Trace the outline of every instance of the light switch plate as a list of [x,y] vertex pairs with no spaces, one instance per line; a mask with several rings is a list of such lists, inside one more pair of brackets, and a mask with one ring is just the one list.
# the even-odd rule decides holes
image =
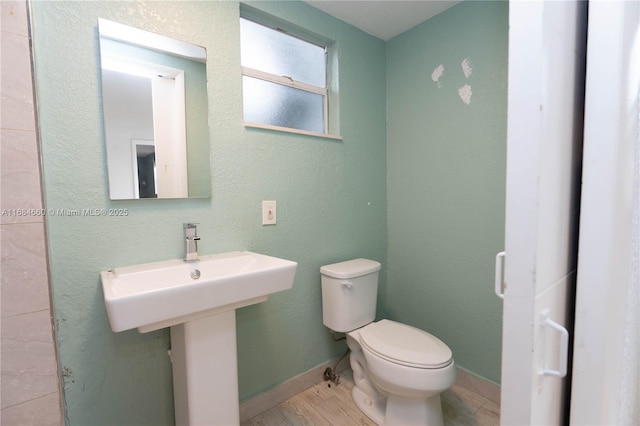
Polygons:
[[276,225],[276,200],[263,200],[262,203],[262,225]]

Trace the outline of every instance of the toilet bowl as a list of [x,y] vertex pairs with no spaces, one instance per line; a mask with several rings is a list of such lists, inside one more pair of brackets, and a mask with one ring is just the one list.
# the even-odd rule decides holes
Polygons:
[[355,384],[352,393],[354,401],[360,410],[379,425],[414,425],[443,426],[443,421],[440,394],[454,383],[457,374],[451,350],[438,338],[421,329],[386,319],[374,322],[378,279],[380,263],[365,259],[356,259],[322,267],[323,323],[332,330],[346,333],[348,346],[351,350],[350,360]]
[[[354,400],[359,408],[377,423],[383,425],[443,425],[440,394],[454,383],[456,376],[455,364],[450,349],[442,342],[425,331],[400,323],[388,320],[380,320],[348,333],[348,344],[352,351],[351,359],[355,383],[370,380],[377,393],[372,395],[355,393]],[[366,377],[356,378],[355,370],[360,370]]]

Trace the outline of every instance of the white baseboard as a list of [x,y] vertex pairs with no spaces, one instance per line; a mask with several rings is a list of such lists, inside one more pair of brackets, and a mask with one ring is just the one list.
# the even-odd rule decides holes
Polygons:
[[457,376],[455,384],[456,385],[478,394],[491,401],[499,405],[500,403],[500,385],[478,376],[463,369],[458,367],[457,370]]
[[[298,375],[275,387],[241,403],[240,406],[240,423],[266,411],[276,406],[294,396],[323,381],[324,373],[327,367],[333,368],[338,358],[329,361]],[[340,372],[349,367],[349,362],[348,358],[339,363],[337,370]]]
[[[243,422],[276,406],[294,396],[323,381],[323,376],[324,372],[327,367],[333,367],[337,359],[334,359],[311,369],[291,379],[240,404],[240,421]],[[457,368],[457,378],[455,384],[456,385],[476,393],[493,402],[500,404],[500,386],[486,379],[480,377],[460,368]],[[349,361],[343,360],[338,367],[338,373],[349,367]]]

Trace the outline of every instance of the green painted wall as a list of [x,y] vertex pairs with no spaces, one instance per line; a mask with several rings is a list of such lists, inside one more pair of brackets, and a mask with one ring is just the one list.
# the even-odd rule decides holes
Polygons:
[[[252,6],[335,41],[339,63],[341,141],[247,129],[242,124],[239,30],[239,6],[237,2],[36,2],[32,3],[39,119],[43,162],[46,207],[50,209],[116,208],[129,210],[127,217],[46,216],[53,298],[67,422],[72,425],[104,424],[157,425],[174,423],[170,362],[166,352],[170,346],[168,330],[142,334],[135,331],[112,333],[108,324],[98,272],[113,267],[183,257],[182,222],[200,222],[200,253],[207,254],[238,250],[250,250],[294,260],[299,264],[293,289],[273,296],[264,303],[237,311],[237,324],[241,399],[246,399],[342,353],[343,346],[332,341],[322,323],[319,267],[324,264],[361,256],[386,262],[385,44],[301,2],[254,2]],[[101,107],[97,19],[101,17],[201,45],[208,49],[208,63],[212,198],[204,200],[161,200],[109,201]],[[261,227],[261,200],[278,200],[278,225]]]
[[[500,382],[501,332],[502,304],[493,291],[494,255],[503,249],[506,142],[508,6],[506,2],[464,2],[387,42],[387,120],[388,217],[387,288],[382,298],[390,317],[432,332],[449,345],[459,366],[495,382]],[[467,105],[457,91],[465,85],[471,86],[471,99]],[[467,58],[473,71],[465,78],[461,61]],[[441,65],[445,69],[439,78],[432,73]]]

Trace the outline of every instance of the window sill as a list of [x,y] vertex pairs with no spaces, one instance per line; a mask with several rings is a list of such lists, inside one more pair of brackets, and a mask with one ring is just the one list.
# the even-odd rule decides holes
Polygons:
[[343,140],[342,136],[338,135],[328,134],[302,130],[284,127],[264,124],[248,122],[244,122],[243,125],[247,128],[256,128],[274,131],[277,131],[302,135],[310,136],[328,139],[337,140]]

